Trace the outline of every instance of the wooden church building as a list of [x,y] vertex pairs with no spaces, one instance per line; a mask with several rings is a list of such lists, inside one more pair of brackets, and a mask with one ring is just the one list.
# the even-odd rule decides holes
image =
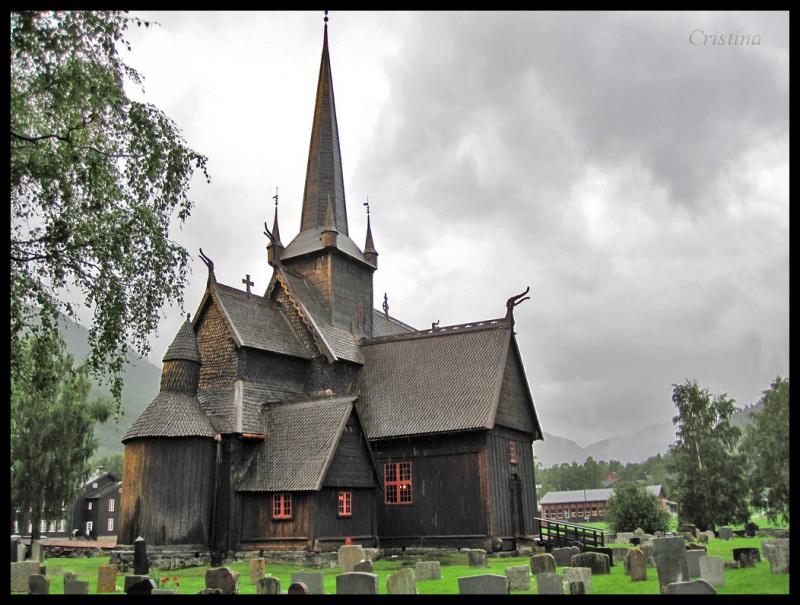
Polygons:
[[123,438],[125,449],[118,544],[130,544],[141,535],[149,545],[193,545],[224,557],[238,551],[270,549],[329,551],[338,549],[347,538],[366,547],[442,546],[513,550],[517,539],[532,536],[537,509],[532,444],[543,437],[515,337],[513,311],[523,295],[508,299],[503,317],[472,324],[417,330],[374,306],[373,275],[379,264],[368,219],[363,250],[350,238],[329,55],[326,19],[299,234],[285,246],[281,241],[276,210],[267,248],[273,275],[263,296],[218,282],[212,261],[200,251],[208,267],[208,285],[193,319],[185,321],[164,357],[160,392]]

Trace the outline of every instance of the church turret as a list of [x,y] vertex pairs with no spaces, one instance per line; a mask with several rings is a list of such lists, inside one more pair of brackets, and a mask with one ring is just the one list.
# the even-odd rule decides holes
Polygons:
[[273,198],[275,201],[275,212],[274,216],[273,227],[271,231],[268,228],[265,222],[265,233],[268,237],[270,241],[267,247],[268,253],[268,263],[274,267],[279,261],[284,247],[280,239],[280,235],[278,221],[278,198],[277,187],[276,189],[276,194]]
[[376,268],[378,265],[378,253],[375,248],[372,236],[368,202],[366,203],[367,211],[367,228],[366,239],[364,249],[364,255],[368,262]]
[[335,221],[335,216],[332,209],[331,199],[329,194],[327,209],[324,226],[320,238],[323,247],[328,248],[335,248],[337,244],[338,232]]

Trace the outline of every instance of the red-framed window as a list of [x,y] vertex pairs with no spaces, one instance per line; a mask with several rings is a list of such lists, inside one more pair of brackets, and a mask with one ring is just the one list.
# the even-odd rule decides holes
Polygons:
[[412,472],[412,466],[411,462],[384,463],[384,491],[386,504],[413,504]]
[[513,440],[508,442],[509,448],[509,462],[512,464],[517,464],[517,453],[516,444]]
[[352,492],[338,492],[338,517],[352,517]]
[[272,519],[292,519],[292,499],[290,493],[273,494],[272,507]]

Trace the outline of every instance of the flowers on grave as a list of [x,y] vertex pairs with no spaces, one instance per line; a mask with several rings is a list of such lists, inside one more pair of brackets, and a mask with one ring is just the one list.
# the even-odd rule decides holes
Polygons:
[[168,577],[168,576],[161,579],[160,584],[161,584],[160,589],[177,589],[180,585],[179,581],[177,577]]

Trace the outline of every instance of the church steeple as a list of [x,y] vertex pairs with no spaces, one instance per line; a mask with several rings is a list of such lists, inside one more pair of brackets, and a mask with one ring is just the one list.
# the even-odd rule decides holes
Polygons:
[[364,256],[370,264],[377,268],[378,260],[377,261],[378,253],[374,245],[371,229],[369,202],[367,201],[364,205],[367,209],[367,228],[366,239],[364,249]]
[[337,227],[340,233],[348,236],[348,227],[342,167],[328,44],[327,15],[326,18],[322,54],[320,66],[306,176],[300,232],[323,227],[327,208],[327,197],[330,192]]

